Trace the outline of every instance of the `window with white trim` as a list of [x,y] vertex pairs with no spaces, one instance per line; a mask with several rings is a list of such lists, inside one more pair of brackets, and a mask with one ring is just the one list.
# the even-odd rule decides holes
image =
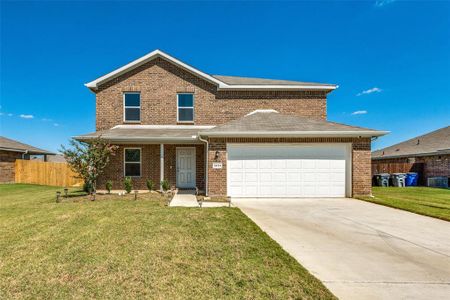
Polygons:
[[139,148],[125,148],[124,151],[124,175],[127,177],[140,177],[141,175],[141,149]]
[[124,95],[124,121],[127,122],[140,122],[140,112],[141,108],[140,93],[138,92],[125,92]]
[[180,122],[193,122],[194,120],[194,95],[189,93],[179,93],[181,94],[177,94],[177,121]]

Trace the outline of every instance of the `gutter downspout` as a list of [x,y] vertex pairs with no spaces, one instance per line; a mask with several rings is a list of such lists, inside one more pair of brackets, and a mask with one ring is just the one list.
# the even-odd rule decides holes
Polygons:
[[24,160],[25,159],[25,155],[28,153],[28,149],[27,151],[26,149],[24,153],[22,153],[22,159]]
[[208,140],[202,139],[200,135],[198,137],[200,141],[206,143],[206,147],[205,160],[206,160],[205,165],[205,195],[208,196],[208,162],[209,162],[208,158],[209,148],[209,144]]

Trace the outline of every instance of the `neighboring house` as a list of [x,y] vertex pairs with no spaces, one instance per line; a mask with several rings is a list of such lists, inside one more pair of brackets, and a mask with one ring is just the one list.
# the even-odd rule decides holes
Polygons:
[[31,156],[37,155],[42,156],[45,161],[48,155],[55,155],[52,152],[34,147],[5,137],[0,136],[0,183],[10,182],[14,182],[15,178],[15,163],[16,159],[24,159],[29,160]]
[[36,160],[49,162],[62,163],[66,163],[66,160],[63,155],[59,154],[54,154],[54,155],[40,156],[39,155],[30,157],[30,160]]
[[145,189],[145,180],[150,179],[156,182],[165,179],[178,188],[198,188],[210,195],[225,195],[239,197],[340,197],[371,193],[370,151],[372,137],[384,135],[385,132],[326,121],[327,94],[337,88],[337,85],[293,81],[209,75],[159,50],[156,50],[85,85],[96,94],[96,132],[75,137],[79,140],[86,141],[99,136],[120,146],[97,186],[103,186],[107,180],[112,180],[114,189],[122,189],[124,176],[133,177],[134,189]]
[[437,130],[376,151],[372,152],[372,168],[374,173],[379,173],[386,172],[390,173],[397,172],[419,172],[422,184],[426,183],[427,178],[431,177],[442,176],[450,177],[450,126],[448,126]]

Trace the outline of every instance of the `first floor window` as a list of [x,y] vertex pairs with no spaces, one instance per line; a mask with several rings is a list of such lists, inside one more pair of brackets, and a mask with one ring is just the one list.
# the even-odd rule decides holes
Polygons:
[[139,122],[140,120],[140,112],[141,108],[140,93],[138,92],[128,92],[124,93],[124,121],[127,122]]
[[180,122],[193,122],[194,120],[194,95],[192,94],[182,93],[184,94],[178,94],[177,105],[178,109],[177,116],[178,116],[177,121]]
[[125,176],[128,177],[128,176],[133,177],[137,177],[141,176],[141,149],[139,148],[125,148],[124,151],[124,162]]

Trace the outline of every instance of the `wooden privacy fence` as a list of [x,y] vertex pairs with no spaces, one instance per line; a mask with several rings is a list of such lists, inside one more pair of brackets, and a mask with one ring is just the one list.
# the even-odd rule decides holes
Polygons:
[[372,175],[382,173],[390,173],[388,174],[396,173],[402,173],[415,172],[419,174],[419,184],[424,184],[423,174],[424,174],[424,163],[417,163],[397,162],[378,160],[372,160]]
[[15,165],[15,183],[25,183],[65,187],[76,186],[82,186],[83,182],[80,178],[76,178],[77,174],[72,171],[67,163],[46,162],[29,160],[16,160]]

